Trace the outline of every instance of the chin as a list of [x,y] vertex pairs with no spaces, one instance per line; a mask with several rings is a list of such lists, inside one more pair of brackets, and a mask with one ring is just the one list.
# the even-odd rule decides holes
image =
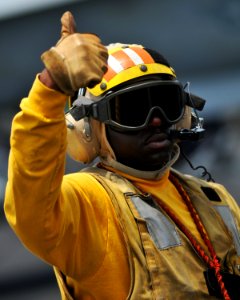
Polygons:
[[145,163],[141,165],[144,166],[144,170],[147,171],[154,171],[159,170],[165,166],[171,159],[172,157],[171,152],[166,153],[168,154],[163,154],[159,155],[159,153],[155,156],[157,157],[152,157],[152,159],[148,159],[150,160],[143,162]]
[[164,160],[166,161],[162,161],[157,163],[149,163],[145,162],[144,164],[141,164],[141,167],[139,169],[143,171],[156,171],[161,169],[167,164],[169,160]]

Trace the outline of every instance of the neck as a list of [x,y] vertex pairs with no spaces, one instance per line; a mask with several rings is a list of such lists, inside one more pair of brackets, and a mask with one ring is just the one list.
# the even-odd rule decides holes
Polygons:
[[115,169],[132,176],[137,177],[142,179],[157,180],[163,177],[164,175],[176,161],[178,159],[180,151],[179,146],[175,144],[172,156],[168,162],[161,168],[157,170],[151,171],[144,171],[132,168],[120,163],[111,157],[109,156],[108,158],[104,159],[101,160],[104,165],[112,167]]

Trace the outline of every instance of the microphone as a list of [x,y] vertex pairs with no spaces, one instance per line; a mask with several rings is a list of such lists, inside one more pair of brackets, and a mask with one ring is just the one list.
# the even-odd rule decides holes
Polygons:
[[185,140],[196,141],[204,137],[205,130],[204,128],[200,128],[196,127],[192,129],[186,129],[176,130],[170,129],[169,133],[169,137],[172,139],[174,139]]
[[203,127],[204,119],[199,117],[195,112],[192,112],[191,115],[193,128],[189,129],[184,128],[179,130],[169,128],[169,136],[171,139],[188,140],[193,141],[197,141],[202,138],[203,138],[205,133],[205,129]]

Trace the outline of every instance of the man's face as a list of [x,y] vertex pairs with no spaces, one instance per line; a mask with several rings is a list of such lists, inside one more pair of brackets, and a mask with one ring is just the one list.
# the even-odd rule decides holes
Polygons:
[[118,161],[128,166],[139,170],[148,171],[158,170],[166,164],[170,160],[173,149],[174,142],[169,139],[167,132],[168,127],[164,124],[158,112],[154,111],[152,114],[147,127],[138,131],[128,131],[122,132],[115,129],[109,126],[106,126],[107,130],[107,134],[108,140],[115,154]]

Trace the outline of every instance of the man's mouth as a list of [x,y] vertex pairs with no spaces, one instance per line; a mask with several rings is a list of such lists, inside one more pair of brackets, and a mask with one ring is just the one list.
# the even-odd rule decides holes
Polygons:
[[169,139],[168,135],[166,133],[162,133],[162,132],[160,133],[154,133],[146,139],[145,143],[147,144],[152,143],[156,143],[160,142],[159,143]]
[[145,144],[148,148],[152,148],[151,149],[160,151],[165,148],[169,148],[171,145],[171,141],[169,139],[167,134],[165,133],[156,133],[150,136],[150,137],[146,139]]

